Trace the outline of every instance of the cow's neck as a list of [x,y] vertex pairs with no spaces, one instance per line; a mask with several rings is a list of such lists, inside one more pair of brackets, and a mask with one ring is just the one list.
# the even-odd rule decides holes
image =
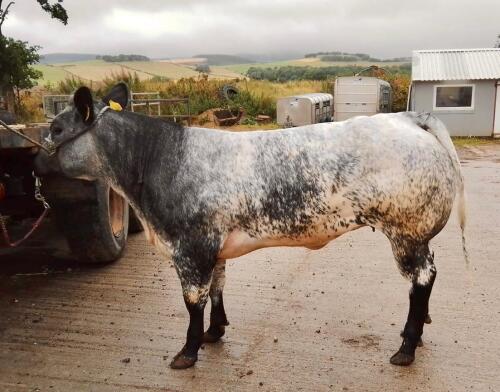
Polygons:
[[153,188],[167,185],[174,175],[175,165],[165,165],[161,178],[153,178],[159,163],[164,165],[167,161],[177,161],[182,153],[183,128],[176,124],[131,113],[124,113],[116,114],[112,113],[102,124],[101,131],[97,132],[98,145],[103,154],[108,172],[104,174],[108,179],[114,185],[137,207],[144,207],[144,191],[155,192]]

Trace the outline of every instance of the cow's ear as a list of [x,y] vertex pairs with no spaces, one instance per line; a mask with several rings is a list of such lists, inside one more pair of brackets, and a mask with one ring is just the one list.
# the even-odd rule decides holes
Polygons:
[[112,88],[110,92],[103,98],[103,103],[109,106],[118,106],[113,104],[119,104],[121,107],[121,109],[125,109],[127,107],[129,98],[129,90],[126,84],[122,82],[120,82]]
[[80,87],[74,94],[73,101],[74,99],[74,105],[78,111],[82,119],[85,124],[91,124],[94,120],[94,108],[92,94],[88,87]]

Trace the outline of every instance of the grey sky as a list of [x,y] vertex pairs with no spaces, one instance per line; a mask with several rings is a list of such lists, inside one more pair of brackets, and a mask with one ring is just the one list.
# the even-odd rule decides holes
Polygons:
[[104,54],[135,53],[156,57],[192,56],[198,53],[261,53],[294,52],[303,53],[322,50],[341,50],[351,52],[363,52],[382,57],[409,56],[412,49],[491,47],[499,30],[500,0],[457,0],[453,1],[431,0],[386,0],[382,1],[366,0],[276,0],[258,1],[214,0],[206,1],[182,0],[64,0],[70,18],[67,27],[52,19],[42,12],[34,0],[18,0],[4,28],[5,34],[43,46],[42,53],[59,52],[98,53]]

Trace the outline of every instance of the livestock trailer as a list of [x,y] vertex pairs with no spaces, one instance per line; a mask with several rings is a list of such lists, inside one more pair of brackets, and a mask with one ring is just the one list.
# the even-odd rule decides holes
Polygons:
[[392,90],[390,84],[383,80],[373,77],[353,76],[351,77],[339,77],[335,79],[334,96],[334,115],[335,121],[342,121],[359,115],[369,116],[378,113],[387,113],[391,112],[392,104]]
[[308,94],[286,97],[278,99],[277,104],[277,121],[281,126],[288,127],[293,127],[317,123],[332,121],[333,117],[332,108],[333,110],[333,95],[325,93],[313,93]]

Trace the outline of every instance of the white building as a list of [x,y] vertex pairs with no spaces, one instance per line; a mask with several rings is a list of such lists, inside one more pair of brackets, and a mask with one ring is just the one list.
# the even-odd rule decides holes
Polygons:
[[419,50],[413,52],[412,69],[412,82],[408,102],[408,110],[420,112],[431,112],[443,121],[447,126],[452,136],[500,136],[500,49],[488,48],[480,49]]

